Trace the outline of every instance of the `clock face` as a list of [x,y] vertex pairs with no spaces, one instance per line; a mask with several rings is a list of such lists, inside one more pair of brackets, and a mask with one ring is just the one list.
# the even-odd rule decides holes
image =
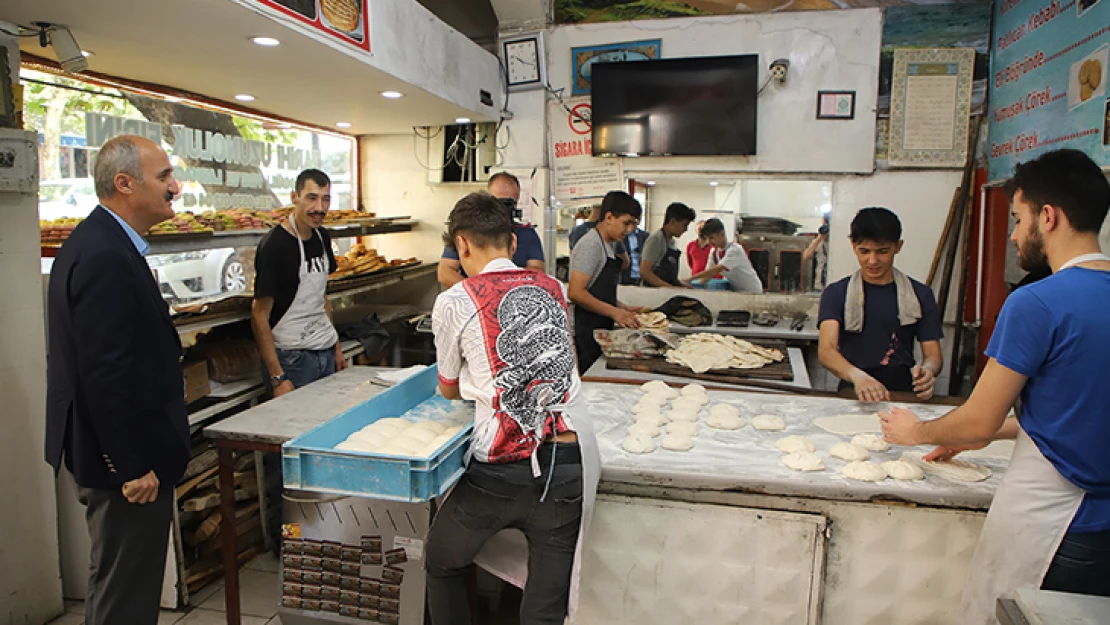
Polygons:
[[519,85],[533,83],[539,83],[541,79],[539,53],[536,39],[531,38],[506,43],[504,44],[509,85]]

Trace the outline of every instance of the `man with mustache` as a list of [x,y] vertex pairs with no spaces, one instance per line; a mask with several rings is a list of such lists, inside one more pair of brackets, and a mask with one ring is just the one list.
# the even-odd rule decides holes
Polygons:
[[143,256],[151,249],[142,236],[154,225],[175,216],[171,202],[180,190],[167,154],[148,138],[124,135],[103,143],[95,160],[94,181],[100,204],[73,232],[58,253],[51,272],[48,297],[49,346],[45,459],[58,471],[63,463],[76,481],[79,499],[84,506],[92,548],[84,621],[90,625],[154,625],[158,620],[162,580],[174,503],[174,486],[183,474],[190,457],[190,438],[185,406],[180,341],[158,287]]
[[337,264],[331,248],[330,236],[322,226],[331,202],[329,177],[322,171],[307,168],[298,175],[291,197],[295,210],[261,240],[257,248],[255,290],[252,306],[252,328],[265,369],[264,374],[275,398],[346,368],[346,364],[333,322],[331,305],[326,296],[328,275],[336,270]]
[[[913,392],[921,399],[930,399],[943,362],[940,341],[943,335],[941,315],[930,288],[909,277],[894,267],[895,256],[902,248],[902,227],[897,215],[885,208],[873,207],[860,210],[851,223],[850,239],[860,267],[853,275],[829,285],[822,294],[819,310],[819,357],[821,364],[841,380],[841,390],[852,384],[859,401],[872,403],[890,400],[890,391]],[[914,341],[921,343],[923,362],[915,365]]]
[[[963,624],[994,623],[995,601],[1025,587],[1110,597],[1110,458],[1105,449],[1110,436],[1110,390],[1104,375],[1110,368],[1110,328],[1105,315],[1110,306],[1110,258],[1100,252],[1099,232],[1110,207],[1110,184],[1097,164],[1078,150],[1057,150],[1017,166],[1007,186],[1015,224],[1012,236],[1023,269],[1030,270],[1047,263],[1054,274],[1011,293],[1003,306],[985,355],[990,359],[966,403],[941,418],[924,424],[909,410],[899,409],[879,413],[886,440],[899,445],[940,445],[924,458],[948,460],[961,451],[981,448],[994,439],[1018,439],[1010,464],[994,497],[972,561],[963,599]],[[1007,417],[1019,396],[1022,408],[1019,417]]]

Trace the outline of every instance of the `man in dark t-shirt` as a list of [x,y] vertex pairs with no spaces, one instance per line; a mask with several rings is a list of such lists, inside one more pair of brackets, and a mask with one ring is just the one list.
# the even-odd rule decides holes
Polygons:
[[[841,389],[853,384],[858,399],[865,402],[889,401],[889,391],[913,392],[923,400],[933,396],[936,377],[942,369],[942,355],[939,341],[943,337],[942,318],[931,289],[894,268],[894,257],[902,248],[900,221],[894,213],[884,208],[865,208],[858,213],[852,223],[850,236],[860,267],[853,275],[827,286],[822,295],[819,312],[819,357],[822,364],[842,381]],[[923,359],[921,364],[915,364],[914,340],[921,344]]]
[[255,290],[252,306],[252,327],[265,369],[264,373],[276,397],[345,368],[345,362],[331,316],[332,312],[326,293],[328,275],[336,270],[337,264],[332,251],[330,237],[322,225],[330,205],[330,179],[321,171],[309,168],[298,176],[292,197],[294,212],[264,237],[257,248]]

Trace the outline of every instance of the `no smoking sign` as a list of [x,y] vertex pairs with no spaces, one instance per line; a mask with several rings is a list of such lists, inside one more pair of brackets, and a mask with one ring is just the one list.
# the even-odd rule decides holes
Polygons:
[[568,116],[568,121],[570,129],[575,133],[579,135],[586,135],[592,133],[592,126],[589,120],[592,120],[592,108],[590,104],[586,103],[581,103],[574,106]]

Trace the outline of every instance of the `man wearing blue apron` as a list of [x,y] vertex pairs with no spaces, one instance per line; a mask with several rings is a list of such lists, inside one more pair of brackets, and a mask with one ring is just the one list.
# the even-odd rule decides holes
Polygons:
[[636,308],[622,304],[617,297],[622,262],[615,255],[614,245],[626,237],[635,228],[642,212],[639,202],[623,191],[612,191],[607,194],[601,205],[601,217],[596,227],[579,241],[571,255],[568,294],[574,305],[574,334],[579,373],[583,373],[602,356],[602,351],[593,334],[594,329],[611,330],[615,324],[629,328],[638,327]]
[[256,256],[255,296],[252,305],[252,327],[265,370],[264,374],[275,398],[342,369],[346,365],[331,316],[331,308],[326,296],[328,275],[335,271],[337,265],[331,247],[330,236],[322,226],[330,205],[330,178],[322,171],[311,169],[299,173],[292,196],[294,212],[267,234],[259,244]]
[[[1110,328],[1105,311],[1110,310],[1110,258],[1100,252],[1098,235],[1110,205],[1110,185],[1098,166],[1080,151],[1059,149],[1018,165],[1007,187],[1016,224],[1011,238],[1017,245],[1021,267],[1027,270],[1047,262],[1055,274],[1012,293],[1003,307],[986,353],[991,358],[967,403],[938,420],[922,424],[909,410],[895,409],[879,414],[886,440],[899,445],[941,445],[925,458],[945,460],[964,450],[982,448],[992,439],[1017,438],[1014,454],[994,498],[974,555],[964,595],[961,623],[973,625],[993,624],[997,599],[1010,597],[1016,589],[1031,588],[1110,596],[1110,452],[1110,387],[1104,378],[1110,369]],[[1023,407],[1018,418],[1005,417],[1020,395]]]
[[[585,403],[577,401],[581,383],[575,368],[566,299],[561,283],[541,272],[518,269],[510,258],[514,240],[512,218],[491,195],[476,192],[460,200],[449,216],[447,243],[456,251],[469,277],[437,296],[432,318],[441,394],[445,397],[475,401],[475,419],[465,474],[434,518],[427,542],[427,606],[431,625],[469,625],[466,571],[483,550],[490,569],[500,572],[527,567],[520,621],[524,625],[561,625],[576,601],[580,548],[591,513],[599,475],[600,460]],[[520,530],[527,544],[494,541],[504,530]]]

